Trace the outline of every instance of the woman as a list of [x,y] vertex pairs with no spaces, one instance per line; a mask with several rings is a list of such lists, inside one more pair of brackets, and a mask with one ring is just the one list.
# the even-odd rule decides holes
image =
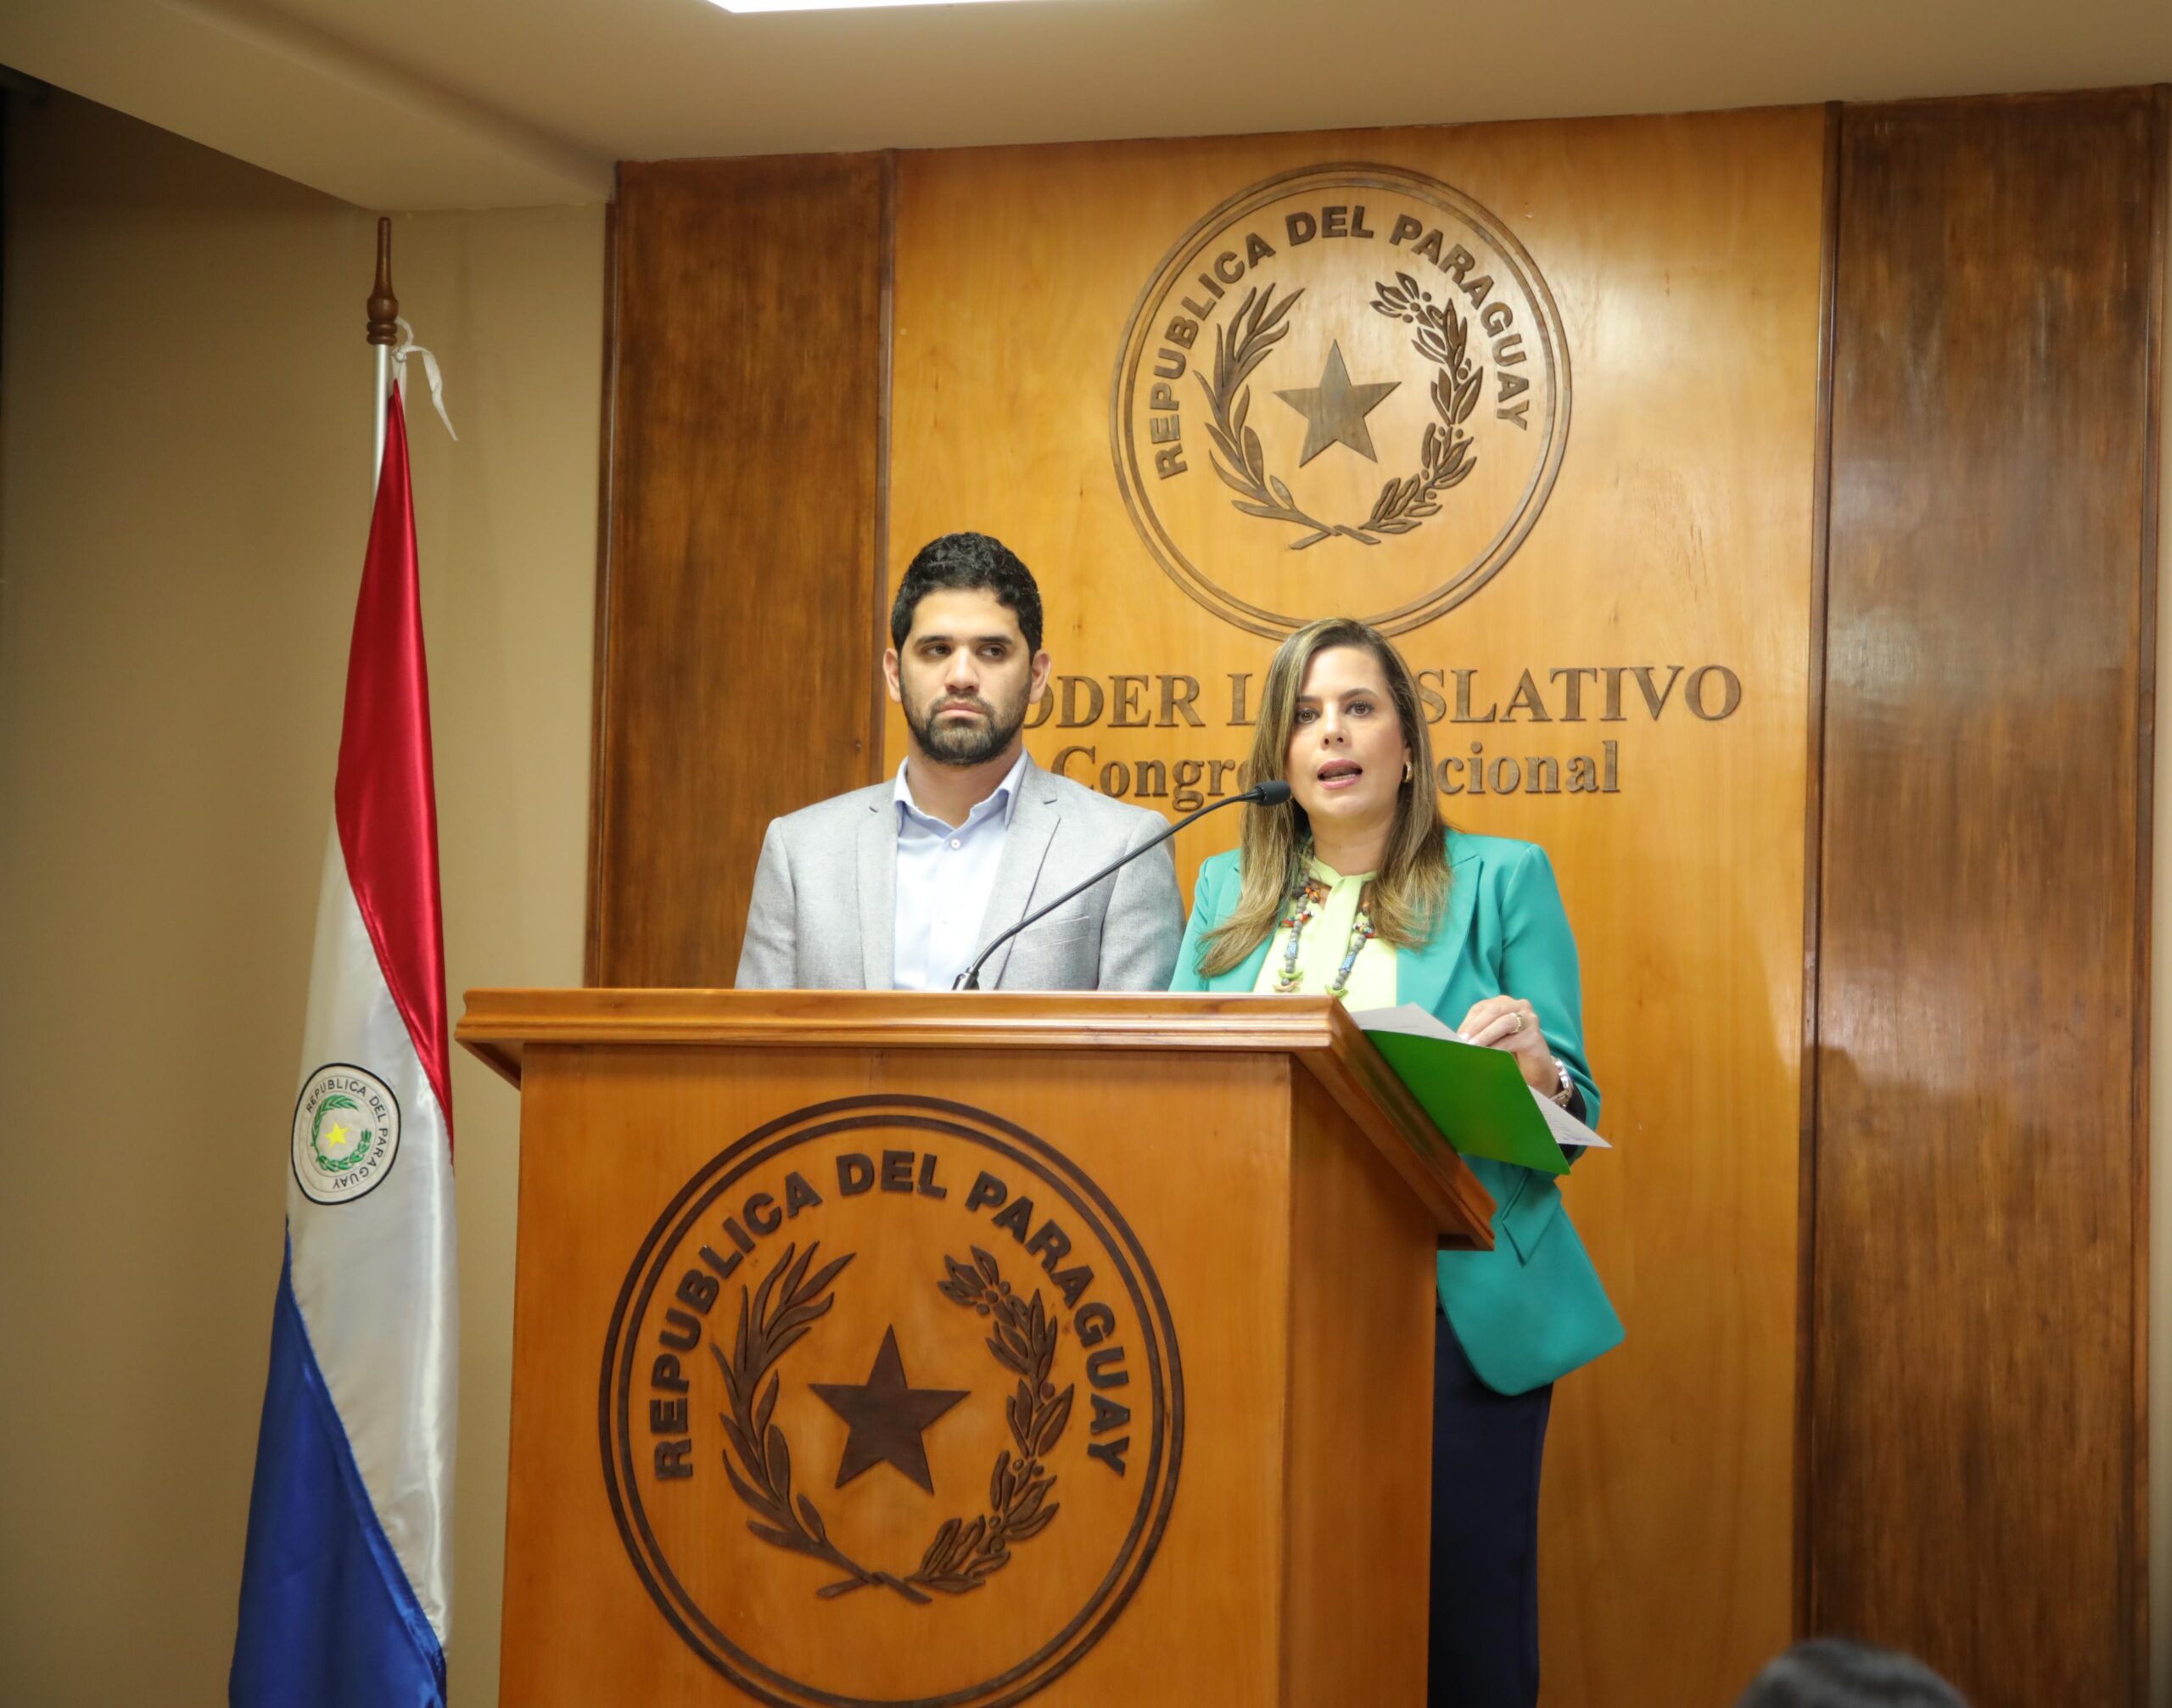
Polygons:
[[[1173,988],[1335,994],[1354,1009],[1418,1002],[1475,1044],[1509,1052],[1531,1087],[1595,1123],[1599,1097],[1583,1057],[1576,951],[1548,861],[1536,845],[1447,830],[1438,811],[1426,726],[1410,671],[1381,634],[1354,619],[1326,619],[1298,630],[1275,653],[1263,690],[1251,768],[1254,780],[1286,779],[1294,799],[1277,808],[1247,807],[1240,848],[1202,865]],[[1553,1380],[1618,1343],[1623,1332],[1548,1176],[1476,1157],[1465,1160],[1496,1201],[1493,1251],[1440,1254],[1436,1316],[1430,1701],[1464,1708],[1531,1708],[1538,1696],[1536,1556],[1539,1466]]]

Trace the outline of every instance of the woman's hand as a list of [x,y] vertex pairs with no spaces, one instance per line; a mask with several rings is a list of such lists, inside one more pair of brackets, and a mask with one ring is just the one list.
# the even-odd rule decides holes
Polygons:
[[1525,1082],[1542,1095],[1553,1095],[1559,1084],[1553,1055],[1531,1003],[1506,994],[1481,1000],[1472,1006],[1457,1029],[1468,1042],[1479,1046],[1501,1049],[1512,1054]]

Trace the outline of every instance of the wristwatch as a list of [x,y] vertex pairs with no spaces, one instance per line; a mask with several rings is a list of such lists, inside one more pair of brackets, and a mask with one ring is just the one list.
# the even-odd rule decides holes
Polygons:
[[1555,1089],[1547,1095],[1558,1106],[1566,1109],[1576,1095],[1576,1087],[1566,1066],[1559,1056],[1553,1058],[1558,1083]]

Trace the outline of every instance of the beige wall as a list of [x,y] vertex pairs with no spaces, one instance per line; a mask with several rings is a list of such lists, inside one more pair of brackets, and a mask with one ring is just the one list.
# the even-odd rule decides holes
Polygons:
[[[0,429],[0,1699],[40,1705],[222,1701],[284,1208],[285,1147],[351,614],[369,502],[369,359],[361,339],[374,233],[368,215],[85,103],[10,112]],[[396,280],[408,316],[444,361],[457,445],[421,404],[411,417],[435,728],[450,983],[576,983],[580,977],[602,301],[600,207],[404,218],[395,227]],[[456,1700],[495,1700],[516,1157],[513,1095],[463,1056],[454,1065],[464,1336],[453,1670]]]

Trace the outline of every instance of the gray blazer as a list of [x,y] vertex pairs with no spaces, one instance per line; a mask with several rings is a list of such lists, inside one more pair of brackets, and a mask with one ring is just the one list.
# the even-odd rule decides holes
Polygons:
[[[814,804],[769,824],[757,868],[736,985],[741,988],[892,988],[897,814],[892,782],[885,781]],[[1183,933],[1183,911],[1170,846],[1163,843],[998,949],[981,973],[982,988],[1017,990],[1166,990]],[[1027,759],[976,949],[1128,849],[1139,847],[1167,826],[1161,815],[1122,804],[1040,769]]]

